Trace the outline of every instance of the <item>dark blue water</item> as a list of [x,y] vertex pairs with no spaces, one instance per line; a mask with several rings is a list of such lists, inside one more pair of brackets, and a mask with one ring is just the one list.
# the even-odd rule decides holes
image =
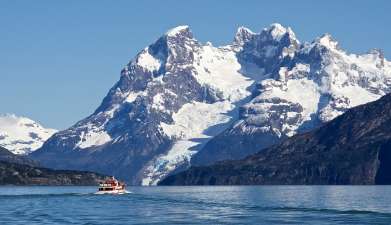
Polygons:
[[391,224],[391,186],[231,186],[229,187],[132,187],[128,188],[132,193],[124,195],[94,195],[95,187],[0,187],[0,224]]

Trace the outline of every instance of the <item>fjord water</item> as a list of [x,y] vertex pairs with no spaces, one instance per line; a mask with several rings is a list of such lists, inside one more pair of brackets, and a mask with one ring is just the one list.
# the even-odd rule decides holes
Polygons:
[[95,187],[24,187],[2,186],[0,190],[0,224],[391,224],[391,186],[210,186],[188,187],[128,187],[131,193],[123,195],[94,195]]

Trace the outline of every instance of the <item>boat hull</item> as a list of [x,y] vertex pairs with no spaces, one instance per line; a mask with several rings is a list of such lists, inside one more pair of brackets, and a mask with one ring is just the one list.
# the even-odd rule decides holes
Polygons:
[[94,194],[98,194],[101,195],[104,194],[125,194],[129,193],[128,191],[124,190],[114,190],[110,191],[99,191]]

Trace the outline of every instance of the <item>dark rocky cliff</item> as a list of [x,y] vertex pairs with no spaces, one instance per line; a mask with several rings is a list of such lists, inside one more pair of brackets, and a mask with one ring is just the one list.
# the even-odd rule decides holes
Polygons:
[[193,167],[188,170],[169,177],[162,181],[159,185],[247,185],[278,184],[336,184],[340,185],[347,184],[357,185],[362,184],[391,184],[391,95],[386,95],[377,101],[356,107],[347,111],[346,113],[327,123],[323,126],[313,131],[292,137],[281,143],[242,160],[224,161],[211,166],[201,167]]
[[38,162],[28,158],[28,157],[23,156],[14,154],[8,150],[2,147],[0,147],[0,161],[3,161],[12,163],[23,164],[33,166],[39,166],[39,164]]
[[55,170],[44,168],[34,167],[29,165],[12,163],[8,162],[0,161],[0,185],[97,185],[101,181],[105,179],[105,176],[90,172],[79,171],[61,170]]
[[97,185],[101,180],[105,179],[105,176],[90,172],[66,170],[56,170],[45,168],[40,168],[37,162],[24,156],[16,155],[4,148],[0,147],[0,185]]

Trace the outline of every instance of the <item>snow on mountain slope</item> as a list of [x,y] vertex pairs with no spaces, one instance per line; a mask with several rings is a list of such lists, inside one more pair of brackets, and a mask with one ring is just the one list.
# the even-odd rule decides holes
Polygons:
[[255,65],[241,65],[236,57],[236,53],[231,46],[219,47],[221,48],[213,47],[211,43],[207,43],[199,48],[197,52],[195,52],[192,72],[198,83],[207,88],[220,100],[213,103],[193,102],[185,104],[178,112],[173,115],[173,124],[162,123],[161,126],[165,134],[175,140],[173,146],[164,154],[151,161],[145,171],[144,178],[141,183],[144,185],[156,185],[158,181],[177,169],[184,166],[188,166],[192,155],[202,148],[207,141],[227,128],[231,122],[236,120],[238,116],[237,108],[242,104],[242,101],[251,96],[252,87],[256,81],[262,80],[263,74],[263,70]]
[[[248,89],[255,81],[246,75],[248,74],[242,74],[242,66],[237,60],[235,52],[228,48],[219,48],[213,47],[210,43],[207,45],[202,47],[195,58],[194,65],[194,71],[195,77],[200,84],[209,87],[216,92],[216,93],[222,99],[234,102],[241,100],[252,94]],[[258,73],[259,77],[261,77],[262,73]]]
[[[214,47],[209,43],[202,44],[195,40],[188,26],[180,26],[169,31],[155,42],[141,51],[121,72],[121,79],[110,91],[96,111],[90,116],[80,121],[69,129],[60,132],[47,141],[43,147],[31,156],[41,161],[43,165],[59,168],[86,169],[117,175],[135,184],[153,184],[169,173],[188,164],[191,157],[207,140],[227,128],[238,116],[238,107],[250,99],[255,82],[262,79],[263,69],[251,62],[247,63],[238,62],[237,53],[232,46]],[[237,40],[245,39],[244,31],[238,30]],[[103,166],[94,165],[99,161],[108,162]],[[52,154],[63,156],[52,160]],[[75,161],[73,154],[80,154]],[[117,168],[114,172],[113,167]]]
[[187,103],[176,113],[173,116],[174,124],[168,124],[162,123],[161,126],[163,129],[164,133],[176,140],[167,153],[155,159],[146,170],[145,177],[142,181],[142,185],[155,185],[161,179],[180,166],[189,163],[192,155],[197,152],[196,146],[201,145],[215,135],[227,128],[227,124],[233,117],[230,112],[235,106],[228,101],[223,101],[210,104],[199,102]]
[[238,29],[232,44],[215,48],[210,42],[203,44],[196,40],[188,26],[180,26],[172,29],[159,38],[154,43],[143,49],[129,62],[121,72],[120,80],[114,85],[95,112],[66,130],[58,132],[45,142],[44,146],[30,155],[46,166],[57,168],[90,170],[115,175],[133,184],[153,185],[169,174],[188,167],[192,163],[206,162],[233,157],[241,157],[301,131],[310,129],[344,112],[347,108],[373,100],[384,94],[389,92],[389,64],[378,50],[364,55],[350,55],[339,49],[338,45],[328,34],[310,43],[300,43],[291,29],[276,23],[258,33],[253,32],[243,26]]
[[[295,124],[296,128],[294,132],[290,130],[278,129],[279,133],[287,134],[291,136],[296,133],[301,128],[312,128],[317,126],[319,122],[326,122],[345,112],[349,108],[369,102],[377,99],[389,92],[391,87],[391,64],[383,59],[379,51],[373,51],[367,54],[361,55],[348,54],[338,47],[338,43],[332,39],[330,35],[326,35],[314,41],[312,44],[306,45],[296,53],[297,58],[294,58],[290,65],[286,67],[280,67],[279,72],[274,74],[275,79],[268,79],[261,81],[260,86],[259,95],[251,101],[254,102],[267,99],[283,99],[293,103],[299,104],[304,109],[301,113],[302,119]],[[267,111],[256,115],[263,117],[268,115]],[[263,103],[254,105],[262,108]],[[247,110],[251,110],[251,103],[249,103]],[[314,58],[319,58],[319,61],[313,61]],[[300,127],[306,122],[305,127]],[[278,123],[279,119],[274,120]]]
[[12,153],[24,155],[30,153],[35,150],[42,146],[45,141],[57,131],[53,129],[48,129],[43,127],[36,122],[28,118],[24,117],[19,117],[15,115],[11,114],[0,115],[0,146],[1,146],[11,151]]
[[[291,52],[290,57],[283,60],[278,69],[271,71],[270,77],[261,81],[258,85],[258,95],[241,108],[240,119],[229,129],[206,145],[191,161],[195,164],[208,164],[221,160],[241,158],[267,147],[277,141],[301,132],[313,129],[323,123],[329,121],[345,112],[349,108],[376,100],[391,91],[391,63],[385,60],[381,51],[375,50],[363,55],[348,54],[339,47],[337,42],[327,34],[310,43],[305,43]],[[244,135],[247,140],[247,144],[239,143]],[[237,140],[232,144],[230,140]]]

